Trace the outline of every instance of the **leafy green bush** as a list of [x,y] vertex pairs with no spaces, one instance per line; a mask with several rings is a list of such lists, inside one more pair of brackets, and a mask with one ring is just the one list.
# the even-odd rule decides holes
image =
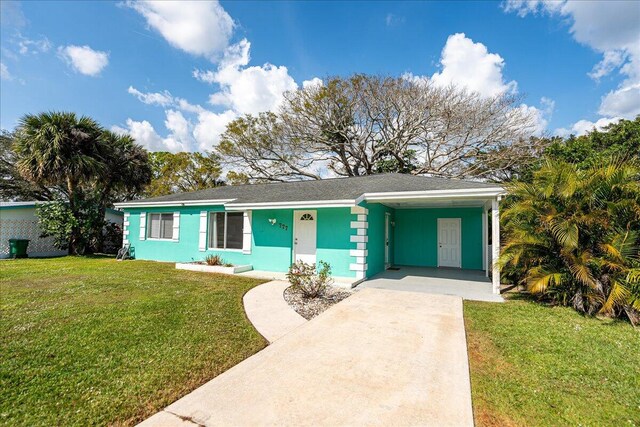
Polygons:
[[67,202],[55,201],[36,205],[36,213],[42,233],[42,237],[53,237],[54,246],[65,251],[71,247],[76,248],[76,253],[81,254],[87,253],[94,249],[102,238],[101,235],[96,234],[96,230],[103,230],[106,224],[98,205],[85,201],[76,202],[76,213],[74,213]]
[[331,273],[331,268],[329,264],[323,261],[318,262],[320,268],[318,269],[316,264],[308,264],[301,261],[297,261],[291,265],[286,276],[289,282],[295,287],[300,290],[305,298],[315,298],[322,295],[328,285],[332,284]]
[[574,164],[559,161],[547,160],[539,170],[535,172],[531,183],[517,182],[509,185],[510,194],[502,214],[506,238],[500,259],[505,278],[526,286],[531,293],[557,304],[568,305],[585,314],[618,317],[626,316],[636,325],[640,320],[640,184],[640,170],[634,162],[610,158],[597,166],[581,169]]

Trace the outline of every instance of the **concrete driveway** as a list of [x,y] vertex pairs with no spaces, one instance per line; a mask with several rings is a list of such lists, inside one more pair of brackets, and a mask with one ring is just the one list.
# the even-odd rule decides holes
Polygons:
[[501,296],[493,293],[493,287],[491,282],[481,270],[468,270],[403,266],[399,266],[394,270],[387,270],[376,275],[358,285],[359,288],[371,288],[448,295],[458,296],[468,300],[495,302],[505,302]]
[[402,425],[473,426],[469,373],[461,297],[372,289],[364,289],[276,341],[265,349],[222,374],[141,424],[147,426],[234,425],[238,426],[277,425],[315,426],[322,425]]

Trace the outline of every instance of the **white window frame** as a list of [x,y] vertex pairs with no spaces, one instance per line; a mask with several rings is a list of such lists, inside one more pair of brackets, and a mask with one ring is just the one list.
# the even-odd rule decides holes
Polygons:
[[[244,245],[244,212],[210,211],[207,218],[207,250],[225,251],[232,252],[243,252],[244,247],[238,248],[227,248],[227,218],[229,213],[238,214],[243,214],[243,226],[241,235],[243,238],[243,247]],[[215,246],[217,243],[217,228],[216,224],[217,220],[216,214],[224,214],[224,226],[223,247],[211,247],[212,239]],[[212,225],[211,216],[214,215],[214,220]]]
[[[149,240],[170,241],[174,241],[173,236],[173,230],[175,222],[174,212],[150,212],[146,214],[146,239]],[[162,215],[167,215],[171,216],[172,227],[171,228],[172,232],[170,237],[151,237],[152,228],[151,224],[152,224],[152,215],[160,215],[160,231],[164,230],[163,229],[162,224],[163,220],[162,219]]]

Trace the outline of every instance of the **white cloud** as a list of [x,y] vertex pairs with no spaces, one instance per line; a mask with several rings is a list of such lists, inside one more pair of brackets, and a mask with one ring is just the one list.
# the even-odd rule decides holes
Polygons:
[[302,83],[302,87],[306,89],[307,88],[315,87],[319,86],[323,86],[323,80],[317,77],[311,78],[313,79],[303,81]]
[[14,78],[9,71],[7,66],[3,63],[0,63],[0,78],[3,80],[12,81]]
[[631,119],[640,114],[640,80],[636,83],[632,83],[631,81],[627,81],[617,89],[606,94],[602,99],[600,107],[598,111],[600,115],[611,117],[620,116]]
[[[165,118],[164,125],[168,132],[168,136],[164,138],[160,136],[149,122],[128,119],[125,127],[113,126],[114,131],[129,134],[140,143],[152,151],[203,151],[210,150],[219,142],[220,136],[225,130],[228,123],[237,117],[236,113],[230,110],[219,113],[215,113],[206,109],[199,105],[192,104],[183,98],[174,97],[167,91],[152,93],[144,93],[130,86],[128,92],[145,104],[171,107],[165,111]],[[188,119],[185,115],[195,114],[194,121]]]
[[169,135],[164,138],[159,135],[151,124],[147,120],[138,121],[128,118],[126,122],[126,127],[112,126],[111,130],[117,133],[128,134],[136,140],[136,142],[151,151],[168,151],[172,152],[191,151],[191,146],[192,140],[188,130],[189,128],[189,122],[183,117],[181,113],[173,110],[167,110],[166,115],[165,126],[169,131]]
[[198,121],[193,130],[193,135],[199,151],[211,150],[219,142],[220,136],[225,130],[228,123],[235,119],[237,115],[235,112],[228,110],[218,114],[203,109],[198,115]]
[[146,104],[153,105],[168,106],[174,102],[172,95],[167,91],[151,93],[152,92],[144,93],[131,86],[127,89],[128,93],[133,95],[137,98],[142,102]]
[[150,151],[164,151],[168,149],[164,144],[162,139],[156,132],[152,125],[147,120],[139,121],[135,121],[129,118],[127,119],[125,128],[118,126],[112,126],[111,131],[121,134],[128,134],[134,138],[138,144],[142,145]]
[[603,55],[603,59],[593,67],[592,71],[588,74],[591,78],[595,80],[599,80],[603,77],[609,74],[625,62],[626,58],[626,53],[621,51],[615,50],[605,51]]
[[435,84],[443,86],[454,84],[462,86],[486,96],[493,96],[501,93],[517,91],[517,85],[515,81],[505,82],[503,75],[504,61],[500,54],[490,53],[485,45],[467,38],[463,32],[449,36],[441,54],[440,62],[442,67],[442,71],[433,75],[431,79]]
[[150,27],[157,31],[173,46],[194,55],[215,59],[217,55],[227,47],[235,25],[233,20],[217,1],[129,1],[125,4],[142,15]]
[[595,65],[588,75],[597,81],[617,69],[624,79],[617,88],[603,97],[599,111],[601,115],[609,116],[606,120],[614,120],[610,117],[618,116],[631,119],[640,113],[640,10],[636,1],[564,1],[555,2],[536,0],[507,0],[504,6],[506,12],[516,12],[521,18],[528,14],[545,13],[566,18],[570,25],[569,31],[577,42],[586,45],[603,55],[602,60]]
[[555,101],[552,100],[546,97],[542,97],[540,101],[540,108],[523,104],[522,104],[517,108],[521,111],[532,118],[533,122],[533,134],[537,136],[542,136],[546,133],[547,127],[555,108]]
[[211,104],[227,107],[240,114],[253,114],[276,109],[282,101],[284,92],[294,90],[298,87],[294,80],[288,73],[288,69],[284,66],[275,66],[271,64],[266,64],[262,66],[247,66],[250,60],[250,42],[245,39],[228,48],[216,71],[195,70],[193,74],[196,79],[209,83],[215,83],[219,85],[220,90],[212,94],[209,100]]
[[48,52],[52,46],[50,41],[45,37],[41,39],[37,39],[33,40],[18,34],[17,39],[18,50],[21,55],[44,53]]
[[571,129],[562,128],[556,129],[555,134],[559,136],[568,136],[569,134],[573,134],[578,136],[583,135],[595,129],[600,130],[606,126],[612,123],[616,123],[622,118],[602,118],[594,122],[586,120],[581,120],[572,125]]
[[89,76],[97,76],[108,64],[108,53],[94,50],[87,45],[83,46],[69,45],[59,47],[58,50],[59,55],[76,71]]

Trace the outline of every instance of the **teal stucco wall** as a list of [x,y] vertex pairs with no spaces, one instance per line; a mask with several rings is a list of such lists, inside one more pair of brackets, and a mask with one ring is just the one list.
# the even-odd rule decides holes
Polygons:
[[[252,211],[252,247],[251,254],[245,254],[238,250],[199,250],[199,228],[201,211],[224,211],[223,206],[192,207],[128,208],[124,210],[129,213],[129,240],[135,252],[135,257],[139,259],[176,262],[187,262],[203,260],[208,254],[218,254],[227,262],[238,265],[251,264],[255,270],[286,272],[292,262],[293,222],[294,211],[290,209],[256,210]],[[356,274],[348,269],[354,258],[348,253],[354,244],[349,241],[351,216],[349,208],[317,208],[317,260],[329,262],[334,276],[352,277]],[[139,240],[140,212],[180,212],[180,228],[178,241],[152,240]],[[271,225],[267,219],[277,219],[277,225]]]
[[461,265],[463,269],[482,269],[482,208],[433,208],[429,209],[395,209],[394,244],[394,263],[398,265],[436,267],[438,262],[437,223],[437,218],[461,218]]

